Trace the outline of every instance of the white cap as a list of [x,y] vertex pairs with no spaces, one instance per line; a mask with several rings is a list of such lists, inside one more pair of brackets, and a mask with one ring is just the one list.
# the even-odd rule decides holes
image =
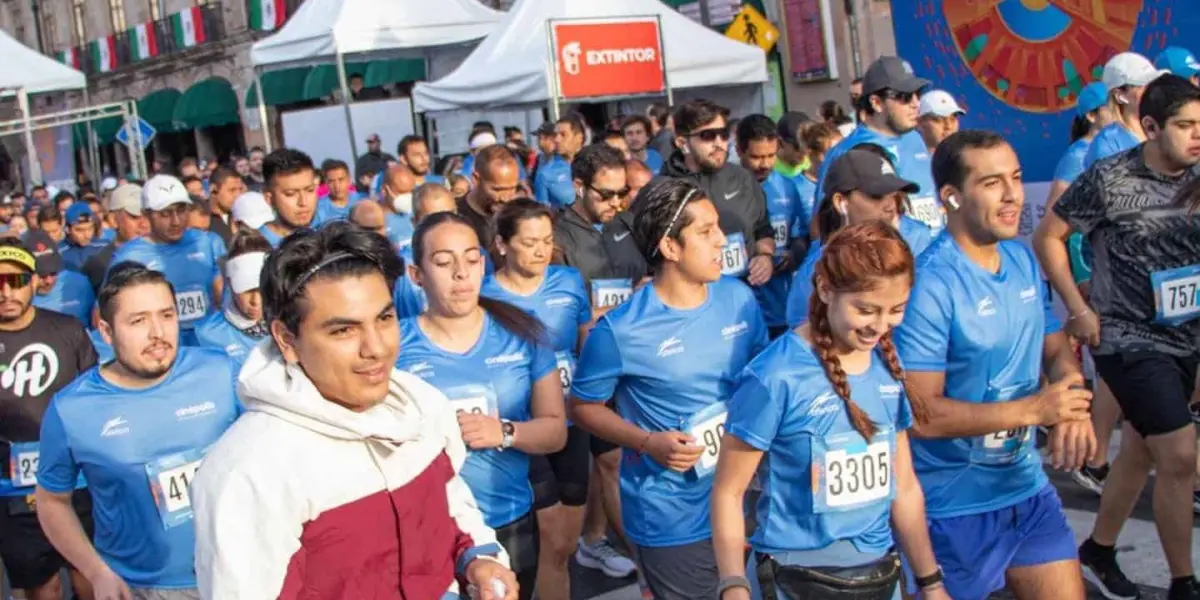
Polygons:
[[1101,80],[1110,93],[1115,89],[1125,86],[1145,86],[1169,71],[1155,68],[1149,59],[1139,54],[1131,52],[1125,52],[1116,55],[1108,61],[1104,67]]
[[109,192],[114,190],[118,187],[118,182],[116,178],[112,177],[107,177],[102,180],[100,187],[102,192]]
[[142,190],[142,201],[144,210],[157,211],[163,210],[175,204],[192,204],[189,194],[180,180],[174,176],[166,175],[156,175],[144,183]]
[[494,134],[484,131],[478,133],[469,140],[469,150],[475,150],[484,147],[497,144],[498,142],[497,138]]
[[933,115],[941,117],[945,117],[956,115],[966,114],[966,111],[960,106],[949,92],[942,90],[932,90],[922,95],[920,99],[919,108],[919,116]]
[[236,199],[232,208],[232,217],[235,222],[240,222],[254,229],[258,229],[275,218],[274,212],[261,193],[257,192],[245,192]]
[[53,185],[46,185],[44,189],[47,193],[47,197],[52,201],[61,191],[59,188]]

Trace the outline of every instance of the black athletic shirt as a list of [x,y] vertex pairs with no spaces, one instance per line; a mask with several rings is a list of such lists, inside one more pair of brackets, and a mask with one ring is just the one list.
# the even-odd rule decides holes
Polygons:
[[70,316],[44,309],[31,309],[36,311],[35,317],[28,327],[19,331],[0,331],[0,435],[6,443],[1,444],[3,465],[8,465],[8,442],[38,441],[42,417],[53,395],[97,363],[97,355],[87,333],[78,320]]

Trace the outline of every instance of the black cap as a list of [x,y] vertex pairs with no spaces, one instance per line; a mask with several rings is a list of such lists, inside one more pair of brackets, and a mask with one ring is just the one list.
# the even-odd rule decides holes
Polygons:
[[797,147],[800,145],[797,135],[798,128],[803,124],[813,121],[806,113],[797,111],[788,111],[781,117],[777,123],[777,134],[781,141],[785,142]]
[[555,136],[555,124],[550,122],[545,122],[537,129],[536,134],[540,136]]
[[63,262],[58,250],[58,244],[47,234],[39,230],[29,230],[23,238],[23,244],[26,250],[35,257],[35,272],[40,276],[53,275],[63,271]]
[[894,56],[883,56],[872,63],[867,70],[863,78],[863,95],[868,96],[888,89],[903,93],[916,93],[931,85],[930,81],[916,76],[910,64],[906,61]]
[[878,198],[899,191],[903,191],[910,194],[919,192],[919,186],[915,183],[901,178],[897,176],[891,163],[877,154],[868,150],[855,148],[838,157],[830,167],[823,184],[826,190],[837,193],[846,193],[857,190],[869,196]]

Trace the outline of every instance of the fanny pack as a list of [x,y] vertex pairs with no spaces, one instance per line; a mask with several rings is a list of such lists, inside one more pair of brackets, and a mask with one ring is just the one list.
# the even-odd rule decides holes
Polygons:
[[895,595],[901,572],[898,552],[892,551],[883,557],[866,565],[850,567],[810,567],[781,565],[769,555],[757,553],[757,573],[764,600],[778,600],[781,592],[785,598],[810,600],[892,600]]

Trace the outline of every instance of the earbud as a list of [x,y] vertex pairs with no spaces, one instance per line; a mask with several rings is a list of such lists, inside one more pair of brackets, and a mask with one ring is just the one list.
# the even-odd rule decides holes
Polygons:
[[835,208],[840,215],[848,219],[848,210],[845,203],[836,203]]
[[951,210],[957,210],[961,207],[957,199],[956,195],[952,194],[945,199],[947,204]]
[[680,149],[683,155],[687,155],[690,154],[690,150],[688,146],[684,145]]
[[1129,100],[1126,96],[1122,94],[1115,95],[1115,98],[1117,103],[1121,105],[1125,105],[1129,104]]

